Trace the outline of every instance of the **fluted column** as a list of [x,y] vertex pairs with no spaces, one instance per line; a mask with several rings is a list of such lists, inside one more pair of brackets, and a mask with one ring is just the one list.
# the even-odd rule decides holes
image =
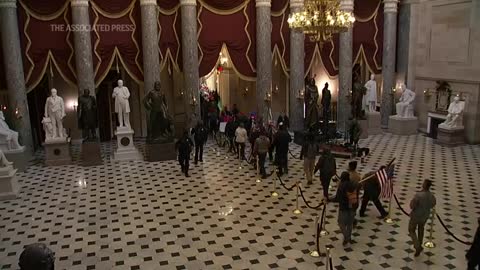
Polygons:
[[[347,121],[350,116],[351,109],[350,103],[347,96],[349,95],[352,87],[352,76],[353,54],[353,28],[350,28],[345,32],[340,33],[339,40],[340,44],[339,45],[340,50],[339,53],[339,90],[338,94],[337,117],[337,129],[345,132],[347,129]],[[353,0],[340,0],[340,9],[347,12],[353,12],[354,6]]]
[[396,48],[397,20],[397,10],[398,0],[384,0],[384,25],[383,48],[382,73],[383,81],[383,86],[381,108],[381,123],[383,129],[388,127],[389,116],[393,113],[393,97],[392,89],[395,85],[395,70]]
[[[290,124],[291,130],[296,131],[302,130],[304,125],[304,117],[303,113],[304,107],[304,100],[298,98],[299,93],[304,89],[304,79],[305,75],[304,68],[304,34],[300,31],[290,30],[290,76],[289,99],[289,108]],[[292,13],[301,11],[304,5],[304,0],[290,0],[290,12]]]
[[158,46],[158,31],[157,8],[156,0],[140,0],[141,12],[142,41],[143,55],[143,62],[144,84],[145,91],[148,91],[152,90],[155,81],[160,81],[160,64]]
[[263,108],[265,105],[265,93],[270,90],[272,83],[272,62],[271,39],[272,24],[271,23],[271,0],[256,0],[256,67],[256,72],[257,76],[256,83],[256,103],[257,113],[266,119],[265,111]]
[[[82,30],[73,32],[74,38],[75,60],[78,89],[80,93],[85,89],[89,89],[92,95],[95,95],[94,88],[95,90],[94,73],[93,62],[92,57],[91,34],[87,27],[81,27]],[[71,0],[72,12],[72,23],[75,25],[90,25],[89,10],[89,0]]]
[[16,0],[0,0],[0,14],[1,36],[5,71],[9,102],[9,109],[12,113],[13,127],[19,134],[21,143],[27,147],[27,151],[33,152],[33,142],[30,119],[27,98],[20,42],[17,14]]
[[197,19],[196,0],[180,0],[182,25],[182,51],[183,61],[184,83],[184,88],[185,110],[187,117],[187,126],[192,127],[200,117],[199,92],[199,65],[198,56],[197,23]]

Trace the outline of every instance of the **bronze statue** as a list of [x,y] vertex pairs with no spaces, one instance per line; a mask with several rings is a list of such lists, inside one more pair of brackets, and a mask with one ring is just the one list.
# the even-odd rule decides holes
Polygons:
[[330,116],[331,97],[331,93],[329,89],[328,88],[329,84],[327,83],[325,83],[325,85],[323,89],[322,90],[322,96],[321,101],[323,113],[323,118],[324,124],[328,124],[328,123]]
[[315,85],[315,81],[314,77],[306,78],[305,87],[306,87],[305,96],[306,111],[305,128],[307,129],[317,125],[319,120],[319,112],[318,101],[319,95],[317,86]]
[[366,93],[367,90],[365,86],[359,82],[358,78],[356,78],[353,84],[352,93],[351,104],[351,108],[352,118],[355,119],[365,119],[365,112],[362,107],[362,103],[363,97]]
[[78,98],[78,126],[82,131],[82,135],[83,141],[96,141],[97,114],[97,106],[95,97],[91,96],[89,89],[84,89],[83,95]]
[[168,115],[168,107],[165,95],[161,91],[161,85],[159,81],[156,81],[154,85],[154,89],[148,93],[145,97],[143,101],[145,107],[149,112],[149,116],[147,128],[147,143],[164,143],[173,142],[174,138],[174,130],[172,117]]

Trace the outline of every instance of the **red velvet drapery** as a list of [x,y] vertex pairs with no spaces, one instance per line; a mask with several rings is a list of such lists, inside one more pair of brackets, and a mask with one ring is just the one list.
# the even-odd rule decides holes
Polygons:
[[286,73],[289,71],[290,37],[290,31],[287,20],[289,13],[289,0],[278,0],[276,1],[272,1],[271,12],[272,29],[271,42],[272,52],[278,54],[279,58],[281,62],[283,71]]
[[158,0],[159,10],[158,22],[159,30],[159,50],[162,66],[166,64],[169,58],[175,68],[182,69],[181,35],[181,12],[178,0]]
[[4,61],[3,53],[3,49],[0,43],[0,89],[7,89],[6,81],[6,77],[5,73],[6,69]]
[[[222,46],[225,45],[227,49],[235,70],[242,79],[250,80],[254,80],[256,75],[255,70],[255,63],[256,59],[255,50],[255,41],[256,37],[255,26],[255,1],[247,1],[240,6],[231,5],[232,9],[226,10],[219,10],[227,7],[225,3],[221,6],[221,1],[205,1],[209,6],[205,6],[201,0],[198,7],[199,45],[200,66],[199,69],[200,76],[204,76],[211,72],[217,62]],[[242,1],[233,1],[232,3],[239,3]]]
[[[353,29],[353,55],[354,61],[359,61],[361,56],[367,64],[370,71],[376,74],[381,73],[381,67],[383,44],[383,5],[380,0],[354,0],[354,13],[356,20]],[[337,33],[330,41],[325,42],[322,47],[319,43],[311,42],[307,36],[305,40],[305,66],[306,74],[312,64],[316,48],[318,47],[323,64],[330,76],[338,76],[339,42]]]
[[50,1],[46,4],[47,0],[20,0],[18,7],[19,28],[22,50],[24,54],[23,59],[25,76],[27,91],[32,90],[40,81],[47,71],[52,73],[54,67],[66,82],[73,84],[76,82],[74,67],[73,33],[69,27],[71,24],[71,12],[68,0],[60,0]]
[[92,0],[91,7],[94,19],[92,35],[93,46],[93,61],[95,72],[95,82],[98,86],[108,73],[112,65],[123,65],[129,76],[139,83],[143,82],[143,62],[141,46],[141,18],[139,1],[125,0],[114,1],[115,4],[108,0]]

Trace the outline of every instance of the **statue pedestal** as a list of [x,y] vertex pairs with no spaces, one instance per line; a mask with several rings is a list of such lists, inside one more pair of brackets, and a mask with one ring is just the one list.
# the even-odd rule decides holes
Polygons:
[[139,151],[135,147],[133,143],[133,136],[134,132],[131,128],[123,127],[117,127],[115,134],[117,138],[117,149],[115,150],[113,159],[117,161],[141,160],[143,160],[143,158]]
[[382,133],[381,126],[381,116],[379,112],[366,112],[368,131],[368,135],[375,135],[380,134]]
[[464,129],[463,127],[457,128],[445,128],[439,127],[437,131],[437,140],[435,140],[435,143],[442,145],[449,146],[456,146],[461,145],[465,143],[464,137],[465,137],[464,133]]
[[364,139],[368,138],[369,134],[368,125],[368,120],[358,120],[359,125],[361,129],[360,138],[360,139]]
[[8,200],[17,198],[18,191],[19,189],[17,181],[15,175],[18,169],[14,169],[12,165],[8,165],[8,166],[1,168],[0,169],[0,201],[4,200]]
[[396,135],[413,135],[417,134],[418,124],[418,118],[416,117],[399,117],[395,115],[396,116],[390,116],[389,119],[389,132],[390,132]]
[[101,151],[101,147],[99,142],[94,141],[92,142],[83,142],[81,146],[81,158],[82,158],[81,162],[83,166],[91,166],[100,165],[104,162],[102,162]]
[[28,165],[29,158],[26,154],[26,150],[25,146],[22,146],[18,149],[12,150],[8,150],[4,151],[4,153],[8,161],[13,162],[14,167],[20,172],[25,172]]
[[146,160],[150,162],[158,161],[175,160],[176,160],[177,156],[174,142],[170,142],[172,143],[154,144],[146,144]]
[[45,152],[45,158],[46,156],[45,164],[48,166],[67,165],[72,164],[72,160],[70,150],[70,138],[56,138],[54,139],[47,139],[44,144]]

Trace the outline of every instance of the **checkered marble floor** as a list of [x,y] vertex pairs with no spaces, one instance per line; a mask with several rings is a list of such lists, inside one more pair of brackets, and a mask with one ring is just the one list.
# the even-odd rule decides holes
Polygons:
[[[0,269],[18,269],[17,262],[24,245],[36,242],[45,242],[56,254],[56,269],[271,269],[324,269],[325,257],[311,258],[308,252],[314,248],[314,220],[320,211],[308,209],[301,201],[303,214],[294,216],[295,192],[278,187],[279,197],[271,198],[273,176],[257,184],[255,172],[209,142],[203,163],[191,166],[191,177],[185,179],[175,161],[161,162],[116,162],[109,160],[114,144],[103,144],[104,165],[83,168],[79,164],[79,146],[73,147],[74,165],[47,168],[42,164],[43,154],[39,152],[26,173],[17,173],[21,189],[19,199],[0,202]],[[437,198],[437,211],[458,237],[471,241],[477,225],[476,219],[480,214],[480,181],[480,146],[467,146],[448,148],[433,144],[432,140],[421,135],[411,136],[397,136],[383,133],[361,141],[361,145],[372,149],[371,154],[359,168],[363,174],[396,157],[396,193],[405,208],[425,177],[434,180],[433,190]],[[415,259],[407,230],[408,218],[394,205],[392,212],[396,224],[390,225],[377,219],[378,214],[374,206],[370,204],[366,218],[360,218],[353,237],[355,243],[345,250],[341,245],[342,237],[336,224],[337,206],[329,203],[326,229],[331,233],[320,240],[321,252],[330,247],[335,269],[467,269],[464,257],[466,246],[453,240],[436,221],[433,235],[436,246]],[[290,171],[285,180],[289,185],[303,178],[303,162],[290,157]],[[314,204],[322,199],[321,187],[317,177],[312,186],[305,186],[308,199]],[[338,159],[339,168],[346,168],[347,160]],[[291,150],[298,155],[300,148],[292,144]],[[137,142],[140,149],[144,142]]]

